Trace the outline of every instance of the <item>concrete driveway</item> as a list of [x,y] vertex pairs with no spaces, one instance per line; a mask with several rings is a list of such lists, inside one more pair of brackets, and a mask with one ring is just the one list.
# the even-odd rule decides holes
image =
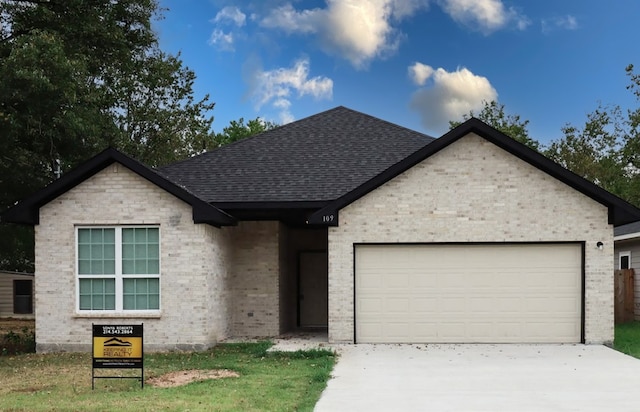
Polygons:
[[328,385],[314,411],[583,411],[625,411],[640,410],[640,361],[600,345],[359,345],[339,346],[340,356]]

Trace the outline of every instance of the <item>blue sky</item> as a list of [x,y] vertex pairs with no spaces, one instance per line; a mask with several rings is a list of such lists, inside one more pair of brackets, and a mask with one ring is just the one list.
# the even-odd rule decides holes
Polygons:
[[638,103],[626,87],[629,83],[624,68],[635,63],[640,72],[640,23],[640,0],[536,0],[519,2],[503,0],[236,0],[159,0],[165,9],[164,19],[156,23],[162,49],[172,53],[181,52],[183,62],[197,74],[196,95],[209,93],[216,106],[214,112],[214,131],[221,131],[232,119],[259,117],[282,124],[342,105],[436,137],[448,131],[448,122],[482,106],[483,101],[497,100],[507,111],[529,121],[530,136],[544,143],[561,137],[561,127],[567,123],[580,126],[599,104],[617,104],[625,108],[637,107]]

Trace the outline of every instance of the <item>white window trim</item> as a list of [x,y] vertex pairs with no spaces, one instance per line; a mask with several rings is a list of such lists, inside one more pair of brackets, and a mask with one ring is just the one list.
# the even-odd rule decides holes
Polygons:
[[[100,316],[117,314],[129,316],[134,315],[160,315],[162,307],[162,280],[160,275],[162,271],[161,250],[161,233],[159,225],[106,225],[102,226],[82,225],[76,225],[75,230],[75,286],[76,290],[75,294],[76,298],[75,308],[78,315]],[[122,273],[122,228],[158,228],[159,243],[158,247],[159,251],[159,274],[132,275],[126,275]],[[80,229],[115,229],[115,275],[79,275],[79,252],[78,248],[79,244],[78,238]],[[128,278],[142,278],[155,278],[159,279],[159,308],[151,310],[123,310],[123,279]],[[115,278],[115,310],[81,310],[79,306],[80,304],[80,279],[99,279],[101,278]]]
[[618,257],[618,269],[621,269],[622,263],[622,257],[628,257],[629,267],[630,269],[632,264],[631,261],[631,251],[620,251]]

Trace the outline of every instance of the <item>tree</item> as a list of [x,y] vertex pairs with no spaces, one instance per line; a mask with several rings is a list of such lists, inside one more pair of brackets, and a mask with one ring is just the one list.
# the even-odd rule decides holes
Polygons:
[[258,118],[251,120],[250,119],[246,125],[243,117],[238,120],[232,120],[228,126],[224,128],[222,132],[215,135],[215,144],[217,147],[232,143],[241,139],[273,129],[279,126],[278,124],[268,121]]
[[[526,145],[535,150],[539,150],[540,146],[538,142],[530,137],[527,128],[530,120],[521,120],[519,115],[511,115],[505,113],[505,106],[494,101],[488,102],[485,101],[482,110],[477,114],[471,111],[463,116],[463,121],[475,117],[514,139]],[[457,121],[449,121],[451,130],[463,122]]]
[[[624,110],[619,105],[601,106],[589,114],[583,128],[568,125],[563,128],[564,137],[552,143],[544,154],[581,176],[596,183],[611,192],[635,205],[640,207],[640,108]],[[631,83],[626,87],[640,100],[640,75],[635,73],[633,65],[629,65],[625,69]]]
[[147,56],[136,64],[138,76],[131,78],[124,73],[113,80],[112,88],[117,95],[116,104],[111,109],[111,115],[118,130],[117,137],[109,143],[150,166],[160,166],[200,153],[215,147],[215,143],[211,129],[213,118],[202,115],[213,109],[214,105],[205,99],[196,102],[193,96],[194,73],[183,67],[179,56],[170,56],[155,48]]
[[[629,162],[636,170],[640,170],[640,107],[632,110],[628,110],[627,115],[627,129],[624,138],[624,143],[625,143],[623,151],[625,160]],[[627,87],[636,97],[637,100],[640,101],[640,76],[634,72],[634,65],[628,65],[625,70],[631,82]]]
[[619,106],[604,107],[600,105],[596,110],[588,115],[584,127],[579,128],[569,124],[562,128],[564,137],[552,142],[543,154],[573,172],[599,185],[605,189],[622,197],[626,197],[627,188],[629,183],[628,163],[623,156],[624,138],[626,131],[626,121]]
[[[156,0],[1,0],[0,8],[0,210],[6,208],[108,146],[113,146],[146,163],[155,166],[175,161],[214,147],[211,111],[214,105],[207,96],[197,101],[193,95],[194,73],[183,65],[179,57],[166,54],[159,49],[157,38],[151,27],[152,20],[162,16]],[[0,223],[0,267],[8,269],[33,270],[33,237],[30,228],[19,228]]]

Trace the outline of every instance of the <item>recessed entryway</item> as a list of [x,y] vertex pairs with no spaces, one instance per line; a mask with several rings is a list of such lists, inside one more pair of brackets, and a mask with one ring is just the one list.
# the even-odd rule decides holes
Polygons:
[[327,251],[301,251],[298,256],[299,278],[299,290],[298,299],[299,315],[298,326],[304,328],[326,328],[328,324],[328,284]]

